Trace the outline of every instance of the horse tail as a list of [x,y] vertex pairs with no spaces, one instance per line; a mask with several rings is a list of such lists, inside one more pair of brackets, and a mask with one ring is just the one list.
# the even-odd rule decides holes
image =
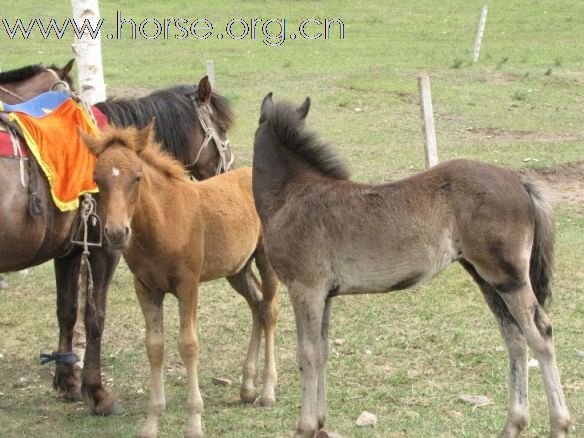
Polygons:
[[530,198],[534,220],[534,234],[530,262],[530,279],[533,290],[540,305],[545,306],[546,302],[551,299],[551,283],[553,272],[554,238],[555,234],[554,218],[551,203],[542,186],[533,180],[524,179],[523,184]]

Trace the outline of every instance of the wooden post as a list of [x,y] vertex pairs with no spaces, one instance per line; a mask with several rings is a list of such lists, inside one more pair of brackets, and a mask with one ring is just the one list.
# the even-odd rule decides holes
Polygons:
[[488,12],[488,7],[484,6],[482,10],[480,19],[476,34],[473,52],[472,56],[472,60],[473,64],[477,62],[479,58],[480,49],[481,45]]
[[[96,38],[92,38],[86,30],[84,34],[80,40],[76,37],[72,47],[76,57],[76,62],[80,92],[90,105],[106,100],[105,86],[103,72],[101,50],[101,36],[99,33]],[[99,11],[98,0],[71,0],[73,12],[73,18],[80,29],[86,19],[91,22],[92,27],[95,29],[100,19]]]
[[430,82],[428,75],[423,74],[418,76],[417,81],[419,94],[422,123],[422,127],[425,135],[425,149],[426,167],[428,168],[438,164],[437,144],[436,140],[434,123]]
[[206,67],[207,75],[211,85],[211,88],[214,89],[215,87],[215,79],[214,66],[214,62],[211,60],[207,60],[206,63]]

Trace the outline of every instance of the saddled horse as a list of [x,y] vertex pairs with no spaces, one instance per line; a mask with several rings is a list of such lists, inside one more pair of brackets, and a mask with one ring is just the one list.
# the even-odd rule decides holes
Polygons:
[[[234,289],[245,298],[252,312],[252,331],[243,371],[241,397],[244,402],[254,402],[257,364],[262,331],[265,331],[265,368],[261,401],[264,406],[275,403],[276,372],[273,347],[278,307],[278,281],[263,252],[261,225],[254,206],[251,188],[251,168],[241,168],[202,182],[189,180],[180,164],[152,142],[151,125],[139,131],[133,128],[108,130],[96,138],[84,135],[85,143],[97,157],[94,178],[100,189],[99,215],[104,222],[104,233],[110,247],[121,249],[128,266],[134,275],[134,286],[146,321],[146,346],[152,376],[149,415],[140,436],[157,436],[159,418],[165,409],[162,364],[164,351],[163,326],[163,301],[166,293],[172,293],[178,300],[180,321],[179,350],[187,371],[188,399],[188,423],[185,436],[198,437],[203,435],[201,420],[203,405],[197,379],[198,344],[196,328],[199,283],[225,277]],[[251,269],[254,258],[261,277],[261,284]]]
[[[93,278],[92,306],[88,307],[85,314],[87,345],[81,379],[81,389],[71,360],[73,330],[76,320],[81,248],[72,244],[70,236],[78,212],[60,212],[52,201],[47,180],[43,177],[37,178],[35,197],[40,200],[39,207],[43,214],[32,216],[29,212],[29,190],[20,183],[19,164],[17,160],[0,159],[0,185],[4,188],[0,194],[0,222],[3,231],[0,235],[0,272],[8,272],[27,268],[54,259],[57,289],[57,313],[59,324],[59,341],[55,356],[57,363],[54,378],[54,387],[67,399],[78,399],[82,393],[89,402],[93,413],[103,415],[119,411],[114,397],[107,392],[102,383],[100,354],[106,307],[107,290],[120,257],[120,252],[105,245],[99,248],[92,248],[89,260]],[[181,126],[171,123],[159,125],[161,138],[174,135],[176,130],[186,130],[194,138],[182,147],[196,149],[185,156],[196,155],[206,139],[205,131],[213,130],[208,150],[226,148],[226,135],[220,127],[228,128],[232,119],[228,104],[220,97],[221,110],[215,106],[219,98],[212,92],[208,79],[204,77],[197,87],[188,87],[190,107],[182,110],[196,114],[202,112],[206,125],[202,126],[198,116],[191,117],[191,123]],[[206,164],[201,161],[195,164],[208,166],[211,173],[216,171],[222,159],[218,151]],[[141,115],[151,120],[153,116],[163,119],[168,115],[157,111],[155,104]],[[24,186],[30,183],[29,170],[36,166],[34,160],[27,160]],[[175,99],[175,94],[162,94],[159,99]],[[178,149],[169,148],[171,153],[178,155]],[[99,193],[96,197],[99,204]]]
[[[53,65],[46,67],[40,64],[31,65],[16,69],[7,71],[0,73],[0,101],[9,104],[21,103],[51,89],[62,81],[65,83],[68,88],[73,89],[73,82],[70,73],[74,63],[73,58],[62,68]],[[9,286],[4,277],[0,275],[0,289],[4,289]]]
[[69,88],[73,89],[73,82],[70,73],[74,63],[73,58],[64,67],[60,68],[54,65],[46,67],[42,65],[32,65],[0,73],[0,102],[11,104],[21,103],[49,90],[61,81],[65,82]]
[[551,322],[543,307],[550,295],[554,234],[552,211],[540,184],[515,172],[475,161],[459,160],[444,163],[407,179],[380,185],[362,184],[350,181],[347,168],[331,148],[305,129],[304,121],[309,109],[309,99],[299,109],[284,103],[274,103],[270,92],[263,101],[259,126],[255,134],[253,168],[253,189],[256,206],[264,228],[265,251],[278,276],[288,288],[296,320],[299,364],[303,383],[302,403],[296,436],[312,437],[324,426],[326,413],[325,367],[329,354],[328,335],[332,298],[340,295],[382,292],[404,289],[428,281],[454,262],[459,262],[475,281],[496,318],[508,351],[510,367],[510,396],[507,421],[500,434],[505,437],[516,437],[529,424],[528,391],[528,345],[538,358],[548,400],[551,437],[563,437],[568,433],[569,416],[556,363]]

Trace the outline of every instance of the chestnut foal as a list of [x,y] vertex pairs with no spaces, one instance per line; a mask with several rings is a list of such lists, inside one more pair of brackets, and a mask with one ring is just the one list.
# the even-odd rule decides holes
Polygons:
[[[272,405],[275,401],[274,387],[277,379],[273,347],[278,309],[278,280],[263,251],[261,225],[255,210],[251,188],[251,168],[241,168],[201,182],[188,180],[182,166],[152,142],[152,123],[142,130],[112,128],[96,138],[84,136],[85,143],[97,157],[95,178],[100,190],[100,204],[98,211],[104,223],[104,234],[110,246],[120,249],[134,276],[134,285],[146,321],[146,344],[152,377],[149,414],[140,436],[156,436],[159,418],[165,408],[162,372],[163,348],[163,299],[168,291],[178,298],[180,317],[179,348],[187,373],[189,415],[186,437],[203,437],[201,418],[203,407],[197,377],[198,345],[196,329],[196,314],[199,283],[225,277],[236,291],[245,298],[252,312],[253,326],[246,359],[243,366],[242,400],[249,403],[255,400],[255,378],[262,331],[265,331],[265,367],[261,405]],[[261,285],[251,270],[254,258],[261,277]]]

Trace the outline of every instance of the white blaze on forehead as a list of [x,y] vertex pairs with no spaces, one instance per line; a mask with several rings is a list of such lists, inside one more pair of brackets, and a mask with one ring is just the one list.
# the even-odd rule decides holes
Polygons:
[[120,174],[120,170],[116,167],[112,167],[112,174],[114,177],[118,177]]

